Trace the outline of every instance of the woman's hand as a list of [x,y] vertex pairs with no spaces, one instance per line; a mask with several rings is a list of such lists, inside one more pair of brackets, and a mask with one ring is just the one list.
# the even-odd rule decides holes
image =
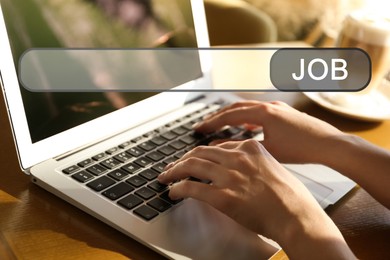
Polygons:
[[[159,181],[166,184],[178,181],[171,186],[170,195],[172,199],[186,198],[190,197],[207,203],[224,213],[239,223],[251,230],[275,240],[281,245],[290,256],[314,256],[318,257],[317,246],[325,243],[325,248],[330,245],[331,251],[338,256],[340,249],[350,252],[337,228],[324,212],[303,184],[274,159],[260,143],[254,140],[249,140],[238,142],[227,142],[214,146],[200,146],[189,152],[176,162],[168,166],[166,171],[158,177]],[[189,176],[204,180],[210,180],[211,184],[188,180]],[[312,254],[308,254],[313,249]]]
[[270,153],[279,161],[285,163],[322,163],[324,159],[332,155],[334,147],[327,145],[332,138],[344,135],[342,132],[330,125],[320,120],[298,111],[281,102],[273,102],[267,103],[256,101],[244,101],[233,104],[210,116],[204,119],[204,121],[194,126],[195,130],[201,132],[212,132],[217,130],[226,125],[236,126],[246,124],[251,124],[257,126],[263,127],[264,135],[264,139],[263,144]]
[[[179,180],[184,180],[173,184],[170,191],[170,198],[175,199],[191,197],[208,203],[250,229],[261,234],[271,235],[271,230],[278,230],[280,225],[285,226],[296,215],[301,215],[297,212],[301,204],[289,203],[295,199],[299,201],[303,200],[308,206],[317,204],[306,188],[271,156],[261,144],[253,140],[238,142],[227,142],[214,146],[199,146],[188,153],[172,165],[169,165],[168,170],[159,176],[159,182],[169,183]],[[200,182],[185,180],[191,176],[202,180],[211,180],[211,185]]]

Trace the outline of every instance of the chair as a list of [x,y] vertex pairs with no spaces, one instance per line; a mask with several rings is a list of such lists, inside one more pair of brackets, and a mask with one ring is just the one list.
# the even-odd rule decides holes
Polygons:
[[204,0],[206,14],[209,33],[210,43],[211,46],[222,45],[235,45],[274,42],[277,40],[277,28],[274,22],[267,14],[245,2],[241,0]]

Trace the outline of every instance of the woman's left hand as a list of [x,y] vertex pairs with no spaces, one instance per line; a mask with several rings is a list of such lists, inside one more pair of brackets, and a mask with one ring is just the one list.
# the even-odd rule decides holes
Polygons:
[[[161,183],[174,183],[170,189],[170,198],[175,199],[191,197],[205,202],[219,210],[249,229],[272,238],[277,238],[284,235],[276,232],[284,232],[290,224],[295,225],[297,221],[306,221],[305,218],[314,214],[323,214],[321,209],[310,193],[301,182],[297,179],[272,157],[260,143],[254,140],[234,142],[228,142],[213,146],[201,146],[194,149],[173,164],[168,166],[166,171],[157,178]],[[189,176],[204,180],[210,180],[211,184],[188,180]]]

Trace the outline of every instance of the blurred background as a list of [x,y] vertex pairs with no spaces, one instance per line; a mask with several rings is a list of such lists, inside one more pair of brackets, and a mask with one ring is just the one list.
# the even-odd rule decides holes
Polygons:
[[[304,41],[309,44],[315,46],[332,46],[337,35],[344,17],[351,11],[359,9],[366,9],[375,12],[386,12],[390,18],[390,2],[385,0],[324,0],[320,1],[314,0],[211,0],[205,0],[209,23],[209,27],[217,26],[218,20],[224,20],[226,30],[233,30],[238,31],[239,27],[243,31],[236,33],[246,40],[242,41],[235,39],[227,39],[226,37],[222,40],[213,39],[213,34],[217,33],[219,37],[223,37],[223,32],[219,32],[215,29],[211,28],[210,36],[212,40],[212,44],[227,44],[281,41]],[[224,11],[228,10],[238,16],[241,12],[240,19],[227,19],[217,15],[218,11],[212,11],[219,8]],[[257,17],[258,21],[249,23],[249,17]],[[264,32],[265,35],[259,35],[259,30]],[[223,28],[222,23],[220,23],[219,30]],[[273,31],[270,34],[269,27]]]

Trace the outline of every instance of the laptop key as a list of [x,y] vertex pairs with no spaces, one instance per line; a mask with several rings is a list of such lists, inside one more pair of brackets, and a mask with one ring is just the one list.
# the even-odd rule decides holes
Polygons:
[[93,163],[92,159],[86,159],[82,161],[77,164],[77,165],[81,167],[85,167]]
[[131,141],[127,141],[123,143],[118,146],[122,149],[126,148],[132,144],[132,142]]
[[193,124],[190,122],[188,123],[187,123],[181,126],[182,127],[188,130],[189,131],[193,130],[193,126],[192,128]]
[[195,143],[197,140],[197,139],[190,135],[186,136],[185,136],[180,139],[181,141],[188,145]]
[[167,141],[167,140],[160,136],[155,136],[157,137],[152,138],[150,141],[154,144],[158,146],[160,146],[166,143]]
[[181,151],[174,155],[175,158],[179,159],[184,156],[187,152],[185,151]]
[[174,133],[170,131],[162,134],[161,135],[162,137],[168,140],[172,140],[178,136]]
[[177,151],[173,148],[167,145],[168,146],[164,146],[158,149],[158,151],[167,156],[172,154]]
[[131,140],[132,143],[136,143],[141,141],[141,140],[145,138],[142,136],[138,136],[140,137],[137,137]]
[[184,149],[187,153],[188,152],[195,148],[197,146],[195,145],[191,145],[189,146],[188,146]]
[[119,181],[125,178],[129,175],[128,173],[121,169],[116,169],[118,170],[115,170],[109,173],[108,176],[109,176],[118,181]]
[[176,204],[182,201],[183,199],[174,200],[170,199],[169,194],[169,190],[166,191],[160,195],[160,199],[161,198],[166,201],[170,203],[171,204]]
[[72,175],[72,179],[73,178],[80,182],[84,183],[94,178],[95,177],[91,174],[85,171],[81,171],[79,172],[78,172]]
[[110,186],[111,186],[116,183],[114,180],[106,176],[103,176],[99,178],[88,183],[87,186],[91,188],[96,191],[101,191],[106,188]]
[[96,176],[102,175],[103,173],[107,172],[107,169],[104,167],[98,164],[91,166],[87,168],[87,171],[95,175]]
[[178,135],[182,135],[186,133],[187,131],[188,133],[188,130],[182,127],[178,127],[174,129],[173,128],[172,132]]
[[143,200],[133,194],[131,194],[118,201],[118,204],[129,210],[133,209],[134,208],[143,202]]
[[157,211],[146,205],[142,205],[133,211],[134,213],[144,219],[149,221],[150,220],[159,215],[159,213]]
[[123,163],[127,162],[128,161],[133,157],[129,155],[125,152],[121,152],[123,153],[120,153],[113,157],[117,160]]
[[157,210],[160,212],[163,212],[167,210],[171,207],[171,204],[159,198],[155,198],[146,204]]
[[131,184],[132,185],[137,188],[142,186],[143,185],[147,183],[147,181],[143,178],[138,175],[132,177],[125,181]]
[[166,165],[163,163],[159,163],[155,165],[151,168],[154,170],[159,173],[162,173],[165,169]]
[[156,191],[157,192],[161,192],[167,189],[168,186],[159,182],[157,180],[153,182],[149,184],[148,184],[147,188],[148,187]]
[[110,188],[102,193],[104,196],[112,200],[115,200],[129,193],[135,189],[130,185],[126,183],[122,182]]
[[131,174],[133,174],[139,170],[140,169],[141,169],[138,165],[131,163],[130,163],[120,168]]
[[137,147],[139,147],[146,151],[150,151],[154,149],[155,147],[156,149],[156,145],[155,145],[151,142],[147,141],[147,142],[142,143]]
[[147,169],[143,171],[142,171],[139,175],[150,181],[151,180],[155,179],[156,177],[157,179],[158,173],[152,169]]
[[122,163],[113,158],[108,158],[110,159],[107,159],[101,162],[101,166],[102,165],[109,169],[112,169],[116,167]]
[[96,161],[97,161],[101,160],[106,157],[108,156],[104,153],[100,153],[96,155],[91,158]]
[[171,163],[176,161],[177,159],[173,157],[170,157],[166,159],[162,162],[165,163],[167,165]]
[[139,157],[140,155],[144,154],[144,151],[139,148],[135,147],[133,147],[127,150],[126,151],[126,152],[135,157]]
[[111,148],[105,152],[110,155],[111,155],[118,151],[119,151],[119,147],[112,147],[114,148]]
[[176,140],[169,144],[170,146],[177,150],[179,150],[183,149],[186,145],[185,143],[179,140]]
[[155,192],[150,189],[146,187],[143,187],[141,188],[134,193],[142,198],[142,199],[147,200],[155,196],[156,194]]
[[154,130],[151,131],[144,134],[142,135],[147,138],[147,137],[151,137],[157,134],[158,133]]
[[67,167],[67,168],[62,170],[63,173],[67,174],[71,174],[77,172],[80,168],[80,167],[76,165],[71,165],[73,166]]
[[143,157],[136,159],[134,162],[138,165],[142,167],[145,167],[152,163],[152,161],[150,159]]
[[165,157],[164,155],[157,151],[154,151],[146,155],[146,157],[156,162],[159,161]]

